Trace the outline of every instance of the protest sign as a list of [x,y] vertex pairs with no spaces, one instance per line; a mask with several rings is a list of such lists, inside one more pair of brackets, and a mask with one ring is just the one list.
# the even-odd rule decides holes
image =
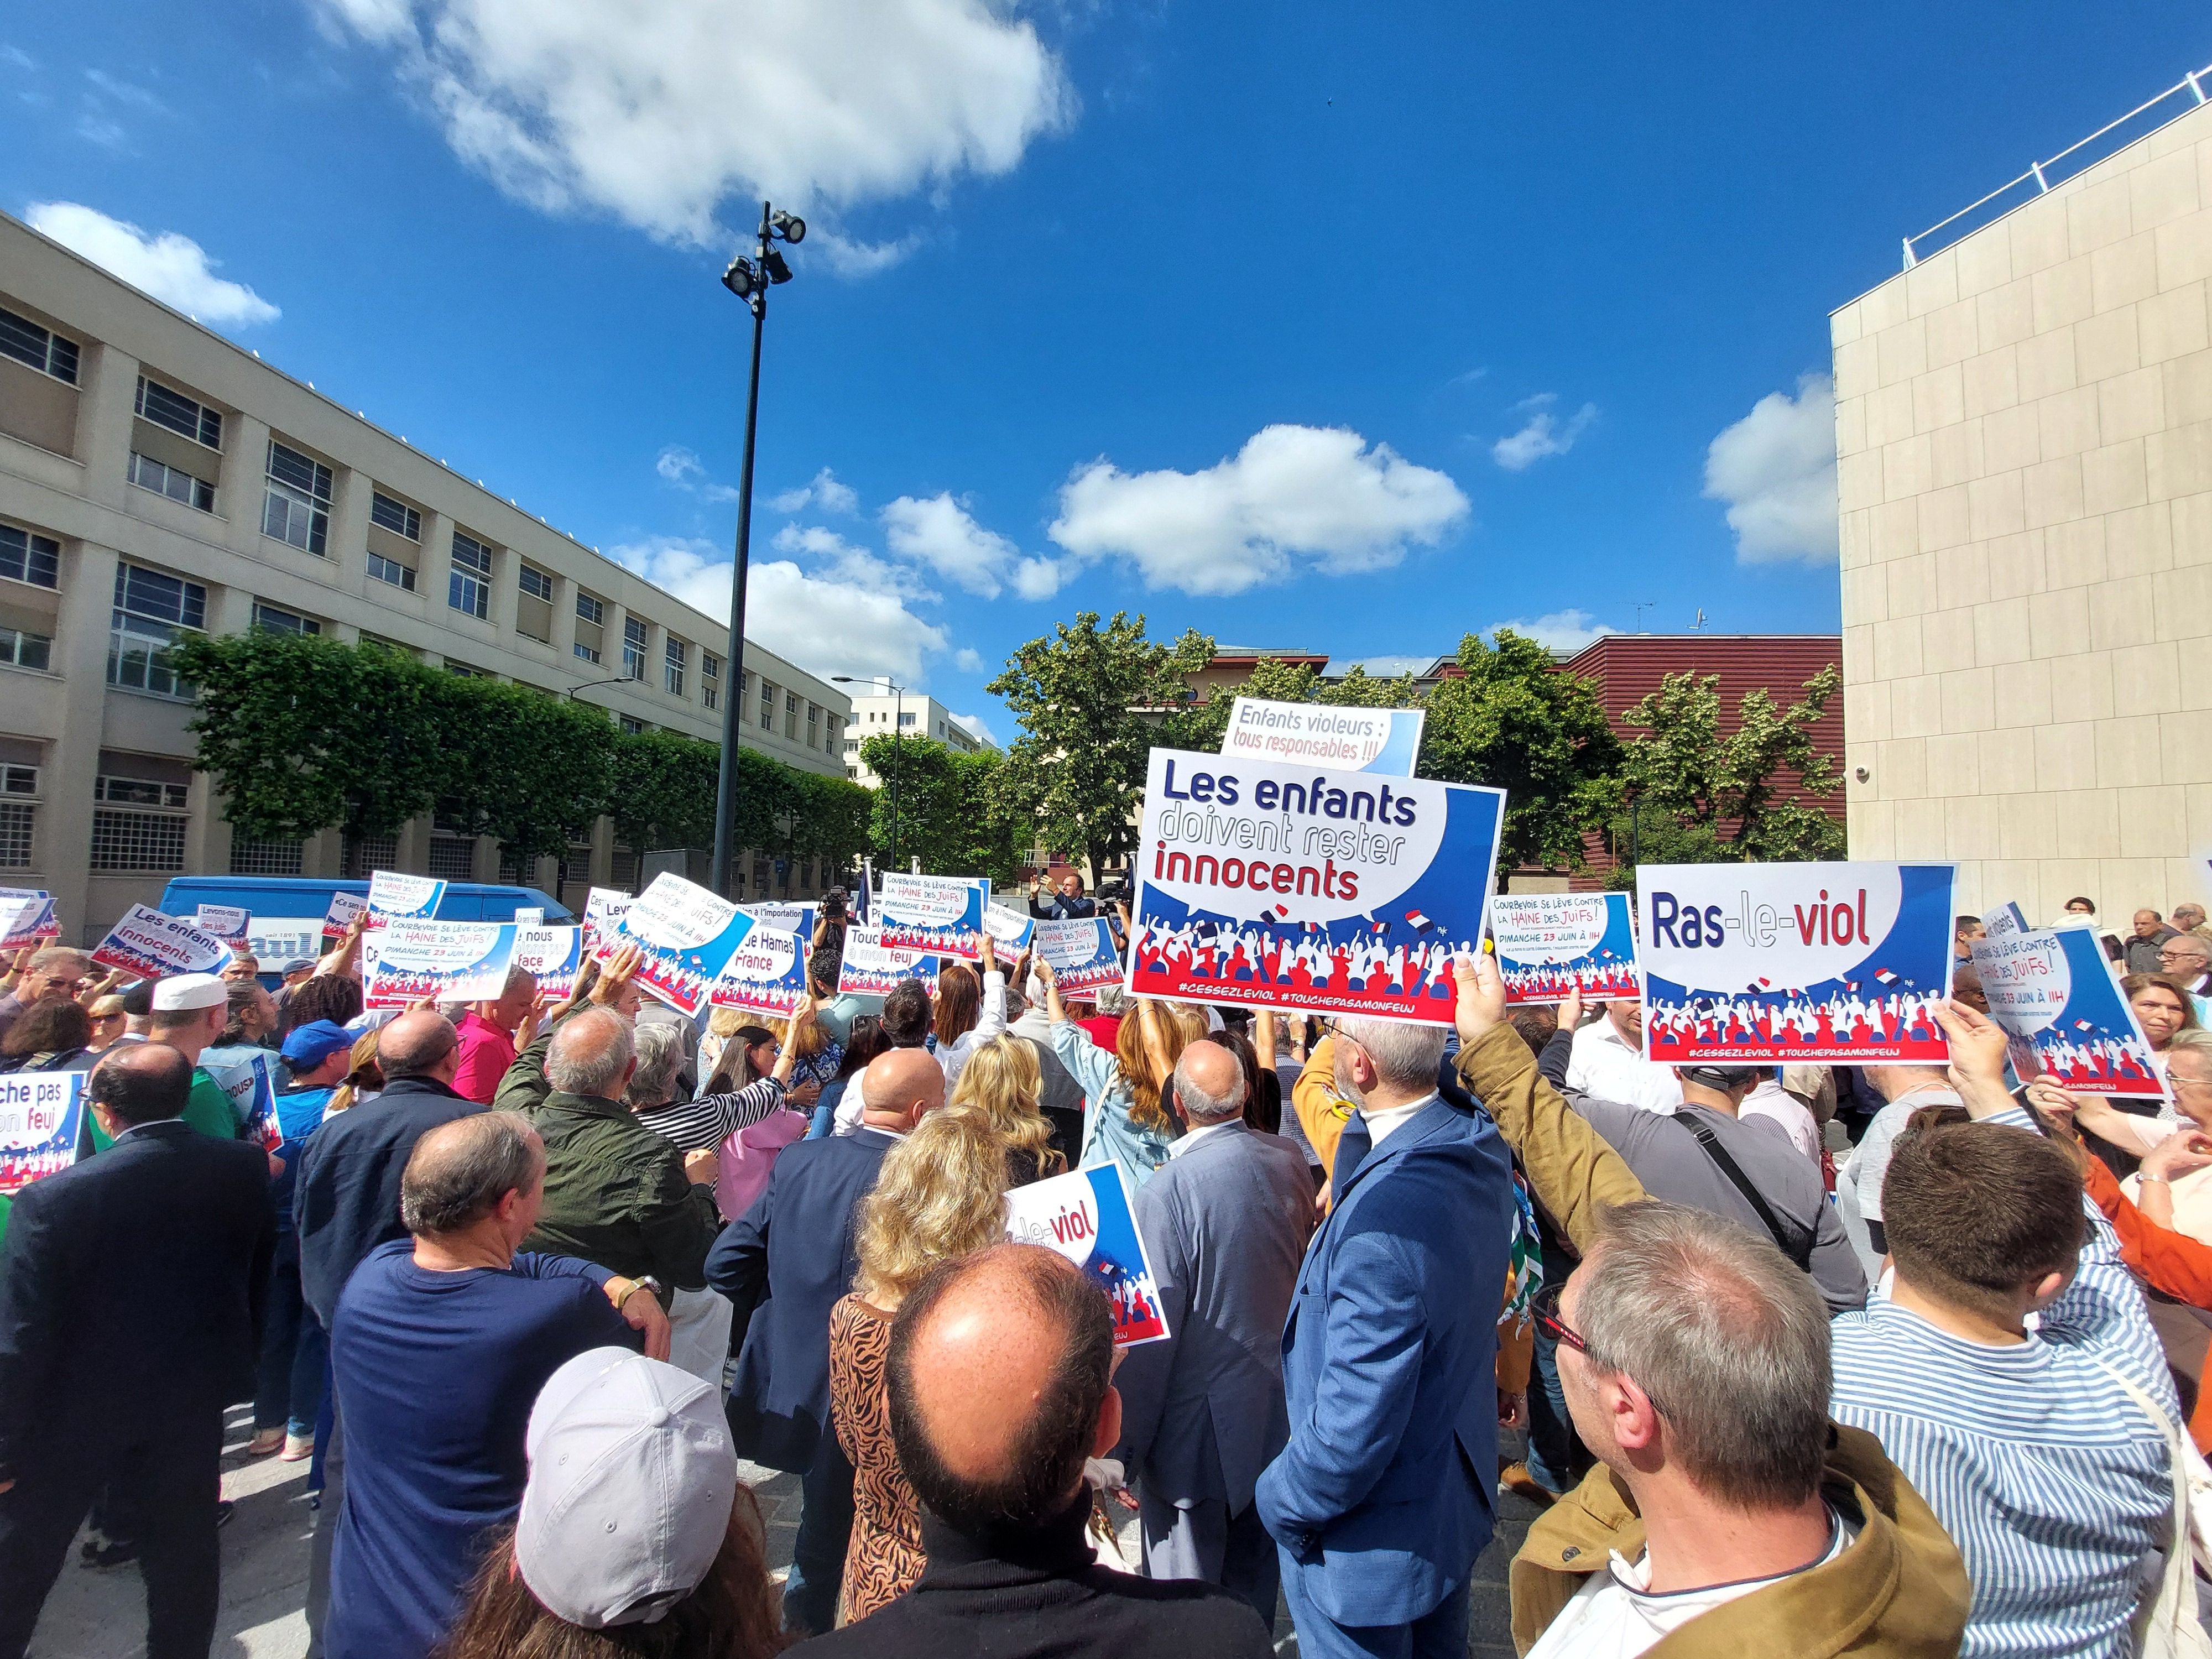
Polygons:
[[283,1143],[276,1108],[273,1077],[266,1052],[257,1052],[232,1065],[209,1065],[204,1057],[203,1067],[229,1100],[234,1113],[241,1127],[240,1137],[270,1151]]
[[322,927],[323,936],[326,938],[343,938],[356,918],[367,911],[368,901],[365,896],[343,890],[333,892]]
[[1499,894],[1490,899],[1489,919],[1498,969],[1507,991],[1507,1004],[1557,1004],[1577,990],[1586,999],[1602,1000],[1634,1000],[1641,995],[1630,898],[1625,891],[1583,894]]
[[1031,946],[1036,958],[1051,967],[1063,998],[1081,996],[1109,985],[1120,985],[1124,976],[1124,965],[1115,948],[1110,926],[1100,918],[1037,921]]
[[196,908],[194,925],[203,931],[225,941],[235,949],[246,946],[252,918],[251,911],[242,907],[201,904]]
[[738,907],[761,926],[793,934],[811,946],[817,917],[817,907],[814,903],[764,902]]
[[756,924],[741,908],[705,889],[671,872],[657,878],[603,935],[599,954],[610,957],[625,945],[638,945],[642,954],[635,982],[678,1011],[695,1017],[706,1004],[708,990]]
[[709,988],[708,1004],[785,1019],[806,992],[806,946],[797,934],[764,925],[755,925]]
[[886,873],[878,900],[878,923],[887,947],[924,951],[973,961],[979,956],[979,941],[990,898],[990,882],[986,878]]
[[1301,769],[1322,767],[1338,771],[1401,777],[1413,776],[1425,718],[1424,712],[1270,702],[1238,696],[1233,702],[1221,752],[1222,758],[1278,763]]
[[545,925],[545,911],[544,907],[516,907],[510,920],[519,928],[543,928]]
[[53,896],[45,890],[0,887],[0,949],[33,948],[59,937],[60,930]]
[[1642,866],[1638,875],[1646,1058],[1665,1064],[1943,1063],[1948,1042],[1927,1009],[1948,996],[1953,957],[1953,866],[1948,864],[1810,863]]
[[1993,939],[2008,937],[2030,931],[2028,923],[2017,902],[2008,902],[1987,913],[1982,920],[1985,935]]
[[517,929],[507,923],[450,921],[403,916],[395,918],[377,932],[374,968],[367,973],[365,1004],[369,1008],[403,1008],[426,997],[446,1004],[495,1000],[501,994],[513,957]]
[[1304,1012],[1364,1014],[1449,1024],[1455,995],[1450,958],[1480,942],[1485,900],[1495,867],[1504,793],[1418,779],[1379,781],[1367,775],[1153,749],[1139,847],[1127,989],[1135,995],[1226,1002]]
[[2165,1093],[2148,1039],[2094,933],[2076,928],[2017,931],[1976,941],[1971,949],[1992,1018],[2007,1033],[2016,1074],[2023,1080],[2046,1074],[2069,1091],[2159,1100]]
[[572,996],[584,956],[581,929],[574,926],[547,927],[516,926],[513,963],[532,974],[539,994],[555,1001]]
[[939,957],[929,953],[886,946],[882,943],[882,929],[854,925],[848,928],[837,989],[840,994],[884,996],[902,979],[918,979],[933,997],[936,994],[939,967]]
[[12,1197],[29,1183],[75,1164],[85,1109],[83,1091],[88,1072],[21,1072],[0,1076],[0,1197]]
[[1114,1307],[1114,1346],[1122,1348],[1166,1339],[1170,1334],[1153,1273],[1135,1223],[1124,1179],[1118,1167],[1109,1163],[1018,1187],[1006,1194],[1007,1240],[1037,1245],[1060,1254],[1109,1292]]
[[180,919],[171,917],[143,904],[134,904],[103,939],[93,954],[94,963],[144,980],[192,972],[216,973],[229,963],[234,954],[227,942]]
[[626,890],[596,888],[588,889],[586,903],[581,921],[583,944],[586,954],[597,955],[604,940],[611,933],[635,900]]
[[443,879],[376,870],[372,874],[367,901],[369,928],[380,928],[398,916],[422,920],[433,919],[449,884]]
[[982,931],[991,938],[996,955],[1003,965],[1031,944],[1036,921],[1024,913],[994,902],[988,903],[983,914]]

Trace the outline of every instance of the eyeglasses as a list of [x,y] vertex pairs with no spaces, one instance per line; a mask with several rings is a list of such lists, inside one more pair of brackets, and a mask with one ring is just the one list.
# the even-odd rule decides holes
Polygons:
[[1563,1297],[1565,1285],[1557,1285],[1541,1291],[1532,1304],[1532,1312],[1539,1332],[1553,1341],[1562,1343],[1586,1355],[1590,1352],[1583,1338],[1561,1320],[1559,1311]]

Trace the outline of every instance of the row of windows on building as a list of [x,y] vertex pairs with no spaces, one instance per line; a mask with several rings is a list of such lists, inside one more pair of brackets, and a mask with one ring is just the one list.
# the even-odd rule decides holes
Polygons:
[[[190,786],[169,780],[137,775],[119,769],[104,769],[95,776],[88,867],[94,872],[172,872],[184,869]],[[0,766],[0,871],[32,869],[37,821],[42,792],[40,767],[12,763]],[[155,758],[143,769],[170,770],[179,763]]]

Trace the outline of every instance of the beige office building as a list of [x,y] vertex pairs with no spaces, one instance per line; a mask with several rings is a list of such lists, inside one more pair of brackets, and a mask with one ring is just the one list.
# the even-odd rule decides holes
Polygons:
[[[0,885],[46,887],[57,895],[66,937],[96,937],[134,901],[154,902],[173,873],[357,874],[379,866],[478,881],[523,878],[551,890],[563,862],[503,871],[498,845],[417,821],[386,843],[343,847],[336,830],[301,843],[245,843],[234,839],[208,777],[192,769],[189,692],[164,665],[161,649],[183,630],[239,631],[255,625],[393,643],[432,665],[581,696],[629,728],[659,727],[718,741],[727,687],[724,628],[471,478],[3,215],[0,218]],[[749,641],[743,690],[745,743],[795,766],[842,776],[848,697]],[[605,820],[568,859],[562,898],[579,907],[587,883],[629,886],[672,859],[615,844]],[[829,872],[750,854],[739,861],[746,895],[810,895]]]
[[994,746],[962,726],[945,707],[924,693],[884,695],[866,693],[851,698],[851,714],[843,746],[845,775],[867,787],[878,787],[882,781],[860,758],[860,746],[868,738],[897,733],[902,738],[923,738],[943,744],[957,752],[971,753]]
[[2128,912],[2212,896],[2212,112],[2185,82],[2172,99],[2179,118],[2039,194],[2052,163],[2021,181],[2026,201],[1834,313],[1849,843],[1855,858],[1956,860],[1963,907],[1978,911],[2011,899],[2043,921],[2078,892],[2124,931]]

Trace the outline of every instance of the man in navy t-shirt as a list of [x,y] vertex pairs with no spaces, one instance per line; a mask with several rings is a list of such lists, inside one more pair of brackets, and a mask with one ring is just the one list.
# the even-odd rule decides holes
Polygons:
[[347,1481],[334,1548],[325,1645],[329,1659],[422,1659],[447,1633],[479,1561],[483,1535],[515,1515],[526,1475],[524,1433],[540,1386],[564,1362],[591,1348],[621,1343],[665,1358],[669,1327],[647,1281],[626,1280],[574,1258],[516,1252],[538,1218],[544,1149],[525,1118],[495,1111],[462,1117],[425,1133],[410,1158],[401,1184],[401,1212],[412,1238],[380,1245],[356,1269],[339,1298],[331,1332],[331,1367],[348,1442]]

